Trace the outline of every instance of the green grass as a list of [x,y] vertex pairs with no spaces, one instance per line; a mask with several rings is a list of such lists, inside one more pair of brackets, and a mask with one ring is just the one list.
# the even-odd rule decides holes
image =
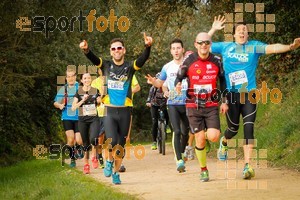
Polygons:
[[257,122],[255,128],[256,132],[256,136],[258,140],[258,147],[267,149],[268,153],[267,157],[271,164],[278,166],[286,166],[293,169],[300,170],[300,128],[299,124],[300,114],[300,85],[293,88],[293,92],[288,95],[283,93],[283,99],[282,103],[278,104],[269,103],[265,105],[260,104],[257,117]]
[[121,193],[117,187],[110,187],[98,182],[92,178],[82,174],[82,172],[68,167],[62,167],[58,161],[44,160],[33,160],[31,161],[25,161],[10,167],[1,168],[0,177],[0,193],[1,199],[79,199],[137,199],[130,195]]

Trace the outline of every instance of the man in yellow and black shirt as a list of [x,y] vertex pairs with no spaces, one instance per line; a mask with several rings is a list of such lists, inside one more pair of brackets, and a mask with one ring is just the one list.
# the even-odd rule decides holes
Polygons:
[[[108,160],[106,161],[106,165],[104,169],[104,175],[109,178],[112,174],[113,184],[121,184],[118,172],[124,156],[124,146],[126,142],[126,138],[130,127],[132,96],[131,86],[134,73],[141,68],[149,57],[152,43],[152,38],[144,34],[145,48],[144,52],[135,60],[133,62],[129,62],[124,59],[126,51],[123,40],[119,38],[113,39],[110,44],[110,53],[112,57],[112,60],[105,60],[94,55],[89,49],[86,41],[80,42],[80,47],[84,52],[87,58],[91,60],[93,64],[98,66],[101,68],[103,76],[105,76],[105,87],[107,87],[107,93],[103,99],[107,114],[104,119],[104,125],[107,138],[111,138],[112,140],[111,145],[113,149],[118,143],[123,148],[123,152],[118,151],[113,161],[112,148],[110,151]],[[115,164],[114,173],[112,172],[113,164]]]

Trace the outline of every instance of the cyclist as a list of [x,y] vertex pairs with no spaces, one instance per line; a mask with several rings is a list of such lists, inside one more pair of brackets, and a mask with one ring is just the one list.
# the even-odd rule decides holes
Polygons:
[[169,90],[168,94],[166,94],[168,97],[167,104],[170,121],[173,128],[173,145],[174,151],[176,158],[177,171],[181,173],[185,171],[185,163],[182,154],[183,153],[188,140],[189,127],[189,123],[186,115],[185,104],[185,99],[186,97],[185,92],[187,88],[187,83],[184,84],[183,91],[179,95],[175,90],[174,81],[175,81],[179,67],[183,60],[183,52],[184,54],[183,42],[179,39],[174,39],[170,44],[170,51],[173,57],[173,60],[163,66],[160,76],[158,79],[149,75],[149,73],[146,77],[151,84],[158,88],[162,87],[165,81]]
[[[151,131],[153,142],[152,146],[151,147],[152,150],[156,150],[157,148],[157,140],[158,126],[159,110],[160,108],[163,109],[164,115],[167,123],[168,121],[168,115],[167,110],[165,105],[167,100],[164,96],[164,94],[162,90],[162,88],[157,88],[153,86],[152,86],[149,91],[148,97],[146,101],[146,106],[150,107],[151,108],[150,113],[151,111],[152,123],[152,127]],[[157,79],[160,75],[160,73],[158,73],[157,72],[156,77]]]
[[[211,39],[208,33],[201,32],[197,36],[194,44],[197,51],[189,56],[183,63],[179,70],[175,83],[177,92],[181,92],[181,84],[183,79],[187,78],[188,82],[188,89],[186,101],[187,116],[188,116],[191,131],[195,136],[196,145],[195,150],[201,169],[200,180],[204,182],[209,181],[209,175],[206,163],[206,152],[205,145],[207,139],[213,142],[217,142],[220,135],[220,122],[218,108],[218,99],[214,100],[216,93],[213,92],[217,90],[217,80],[220,80],[221,91],[224,91],[226,87],[220,58],[210,53]],[[226,103],[222,103],[221,108],[221,112],[224,113],[227,111],[228,107]]]
[[[227,140],[233,138],[238,133],[240,116],[241,114],[243,118],[244,136],[244,144],[243,148],[244,152],[244,162],[243,179],[250,179],[256,175],[253,169],[250,165],[250,160],[252,153],[254,138],[254,124],[256,117],[257,106],[255,101],[250,102],[250,98],[256,99],[255,95],[256,83],[256,78],[255,74],[258,64],[258,60],[261,55],[268,54],[283,53],[297,49],[300,45],[300,38],[296,38],[293,43],[288,45],[278,44],[268,44],[254,40],[248,40],[248,28],[246,24],[241,22],[236,24],[234,27],[234,42],[214,42],[211,48],[212,52],[221,54],[223,58],[226,82],[228,93],[229,110],[226,116],[227,118],[227,123],[228,127],[220,141],[220,145],[218,153],[219,160],[226,160],[228,148],[227,145]],[[241,101],[241,95],[245,95],[245,101]],[[211,31],[221,30],[216,28]]]
[[76,142],[78,145],[82,145],[82,141],[78,127],[78,112],[73,112],[71,109],[72,104],[73,100],[73,97],[78,89],[78,83],[76,80],[76,72],[73,68],[69,67],[68,67],[66,71],[66,82],[68,82],[64,85],[65,86],[60,88],[54,100],[54,106],[62,111],[61,119],[63,123],[63,125],[67,139],[67,145],[68,145],[73,148],[73,153],[71,158],[70,167],[76,167],[76,163],[74,153],[74,146]]
[[[121,184],[120,176],[118,171],[121,165],[124,154],[124,147],[130,126],[132,99],[131,83],[134,73],[142,67],[147,60],[150,54],[150,50],[152,42],[152,38],[148,36],[144,32],[144,40],[146,47],[141,56],[133,62],[128,62],[124,59],[126,51],[123,40],[119,38],[113,39],[110,43],[110,53],[112,57],[112,60],[104,60],[96,56],[88,49],[88,45],[86,41],[80,42],[80,47],[91,61],[102,69],[103,74],[106,78],[107,94],[103,99],[107,113],[106,117],[104,119],[104,124],[106,137],[111,140],[111,148],[109,148],[109,155],[108,159],[105,163],[104,174],[107,177],[112,176],[112,182],[115,184]],[[117,149],[113,160],[112,148],[118,147],[122,147]],[[115,164],[114,170],[113,168],[113,164]]]

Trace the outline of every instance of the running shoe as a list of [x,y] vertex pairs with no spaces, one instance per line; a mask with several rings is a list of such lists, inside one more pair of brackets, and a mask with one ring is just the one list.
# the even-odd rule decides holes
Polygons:
[[187,159],[190,160],[194,160],[195,158],[194,148],[192,146],[188,146],[186,147],[188,154],[187,155]]
[[211,149],[211,145],[208,139],[206,139],[206,143],[205,147],[206,149],[206,153],[209,153]]
[[98,162],[97,158],[93,156],[92,159],[92,166],[94,169],[98,168]]
[[201,172],[200,176],[200,180],[203,182],[207,182],[209,179],[209,174],[208,170],[205,170]]
[[157,149],[157,145],[156,142],[154,142],[151,147],[151,150],[156,150]]
[[110,177],[112,174],[113,162],[112,161],[108,161],[108,159],[105,163],[105,167],[103,171],[105,176],[108,177]]
[[190,153],[189,148],[189,146],[186,146],[185,149],[184,154],[183,152],[184,157],[188,158],[189,156],[189,151]]
[[75,159],[71,159],[70,165],[68,165],[72,168],[75,168],[76,167],[76,163]]
[[100,163],[99,168],[103,169],[105,167],[104,163],[103,158],[100,158],[99,161],[99,165]]
[[177,161],[176,165],[177,163],[177,171],[180,173],[185,172],[185,165],[184,160],[180,159],[182,160]]
[[90,165],[89,164],[85,164],[83,169],[83,173],[86,174],[90,174]]
[[125,166],[122,164],[121,165],[119,171],[120,172],[125,172],[126,170]]
[[222,143],[224,137],[225,136],[221,137],[220,141],[220,145],[218,151],[218,159],[222,161],[228,160],[227,159],[228,146],[224,146]]
[[114,172],[112,175],[112,183],[115,184],[121,184],[120,176],[118,172]]
[[247,163],[244,168],[243,173],[243,179],[250,179],[254,177],[255,177],[255,172],[253,168]]

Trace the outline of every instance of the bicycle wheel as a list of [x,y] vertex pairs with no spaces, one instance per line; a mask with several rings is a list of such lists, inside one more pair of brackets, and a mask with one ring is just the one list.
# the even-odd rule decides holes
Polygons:
[[160,129],[161,137],[161,141],[162,155],[165,155],[165,149],[166,135],[166,127],[165,123],[160,123]]

